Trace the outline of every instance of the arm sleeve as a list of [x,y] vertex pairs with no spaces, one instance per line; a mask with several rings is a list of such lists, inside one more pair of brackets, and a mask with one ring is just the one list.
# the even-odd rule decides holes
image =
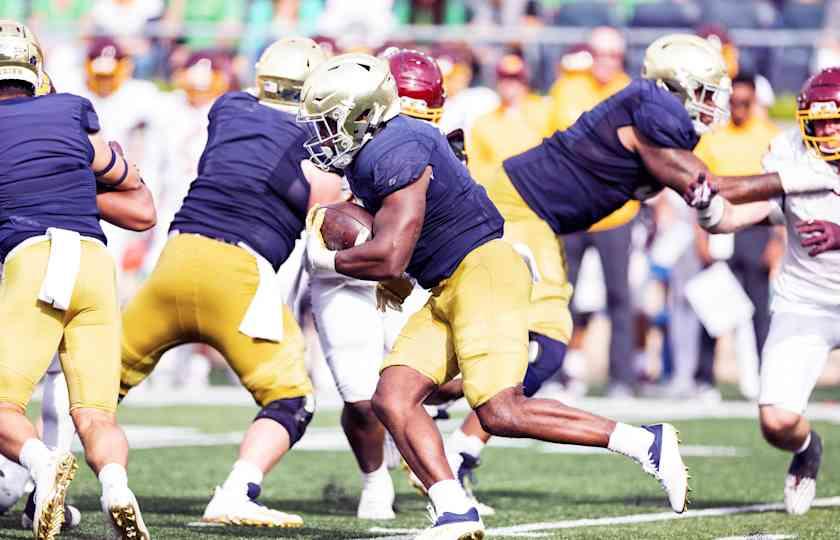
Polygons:
[[85,132],[91,134],[99,132],[101,128],[99,123],[98,116],[92,104],[89,100],[82,98],[81,115],[81,125]]
[[409,140],[389,148],[374,161],[373,169],[374,189],[377,196],[383,198],[415,182],[422,174],[426,166],[430,164],[432,148],[431,144],[416,140]]
[[639,106],[632,111],[634,126],[648,139],[660,147],[693,150],[698,142],[698,138],[689,116],[680,105],[680,111],[675,108],[677,104],[661,103],[652,99],[643,99],[639,102]]

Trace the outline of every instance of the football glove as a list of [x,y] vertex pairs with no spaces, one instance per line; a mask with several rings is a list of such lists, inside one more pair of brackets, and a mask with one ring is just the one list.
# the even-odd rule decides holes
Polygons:
[[335,258],[337,252],[327,249],[321,232],[321,228],[324,220],[326,209],[321,206],[316,204],[311,208],[306,217],[305,221],[307,234],[306,247],[306,259],[310,273],[315,273],[319,271],[327,271],[335,273]]
[[397,278],[378,282],[376,292],[377,307],[380,311],[384,312],[388,309],[396,310],[401,312],[403,303],[413,290],[414,286],[414,280],[405,277],[403,278]]

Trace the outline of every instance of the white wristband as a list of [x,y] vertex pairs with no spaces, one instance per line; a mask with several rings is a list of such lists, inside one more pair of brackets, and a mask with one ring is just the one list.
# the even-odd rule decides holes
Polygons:
[[725,210],[724,198],[716,194],[711,200],[708,206],[697,211],[698,221],[701,227],[707,230],[714,227],[720,223],[723,218]]

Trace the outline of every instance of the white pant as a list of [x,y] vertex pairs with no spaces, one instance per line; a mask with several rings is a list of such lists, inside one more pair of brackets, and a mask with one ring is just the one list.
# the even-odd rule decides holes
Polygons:
[[785,312],[777,312],[772,314],[770,330],[762,353],[761,382],[759,405],[773,405],[800,415],[804,413],[810,396],[823,370],[831,350],[840,346],[840,315],[809,315]]
[[375,283],[352,281],[342,278],[315,278],[311,280],[311,305],[323,353],[342,399],[348,403],[370,400],[376,388],[385,351],[385,327],[382,313],[376,310]]
[[376,283],[350,279],[343,277],[310,277],[311,306],[323,353],[342,399],[348,403],[369,400],[375,391],[384,357],[393,345],[407,319],[423,305],[428,297],[428,293],[418,287],[405,301],[402,312],[389,310],[384,314],[376,308]]

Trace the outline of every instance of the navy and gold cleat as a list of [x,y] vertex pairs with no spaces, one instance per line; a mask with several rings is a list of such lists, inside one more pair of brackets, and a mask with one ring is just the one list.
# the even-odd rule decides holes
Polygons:
[[[81,514],[78,508],[74,506],[65,503],[64,508],[64,521],[61,527],[61,532],[66,532],[76,528],[80,525],[81,519]],[[33,490],[28,498],[21,517],[21,527],[26,530],[32,529],[35,512],[35,493]]]
[[484,527],[478,512],[474,507],[462,514],[446,512],[436,515],[431,505],[427,508],[435,524],[416,535],[415,540],[482,540],[485,534]]
[[811,441],[807,449],[799,454],[795,454],[792,460],[785,480],[784,495],[785,508],[789,514],[800,515],[804,514],[810,509],[816,494],[816,482],[821,463],[822,453],[822,444],[821,439],[815,431],[811,431]]
[[460,452],[461,462],[457,472],[458,479],[469,499],[481,516],[488,516],[496,514],[494,508],[477,500],[475,495],[473,489],[478,483],[475,472],[481,463],[480,459],[472,456],[467,453]]
[[687,509],[689,488],[688,483],[688,471],[680,455],[678,433],[672,425],[664,423],[662,424],[646,425],[640,426],[654,435],[654,440],[649,449],[647,459],[642,461],[642,468],[659,481],[666,493],[672,510],[677,513],[682,513]]

